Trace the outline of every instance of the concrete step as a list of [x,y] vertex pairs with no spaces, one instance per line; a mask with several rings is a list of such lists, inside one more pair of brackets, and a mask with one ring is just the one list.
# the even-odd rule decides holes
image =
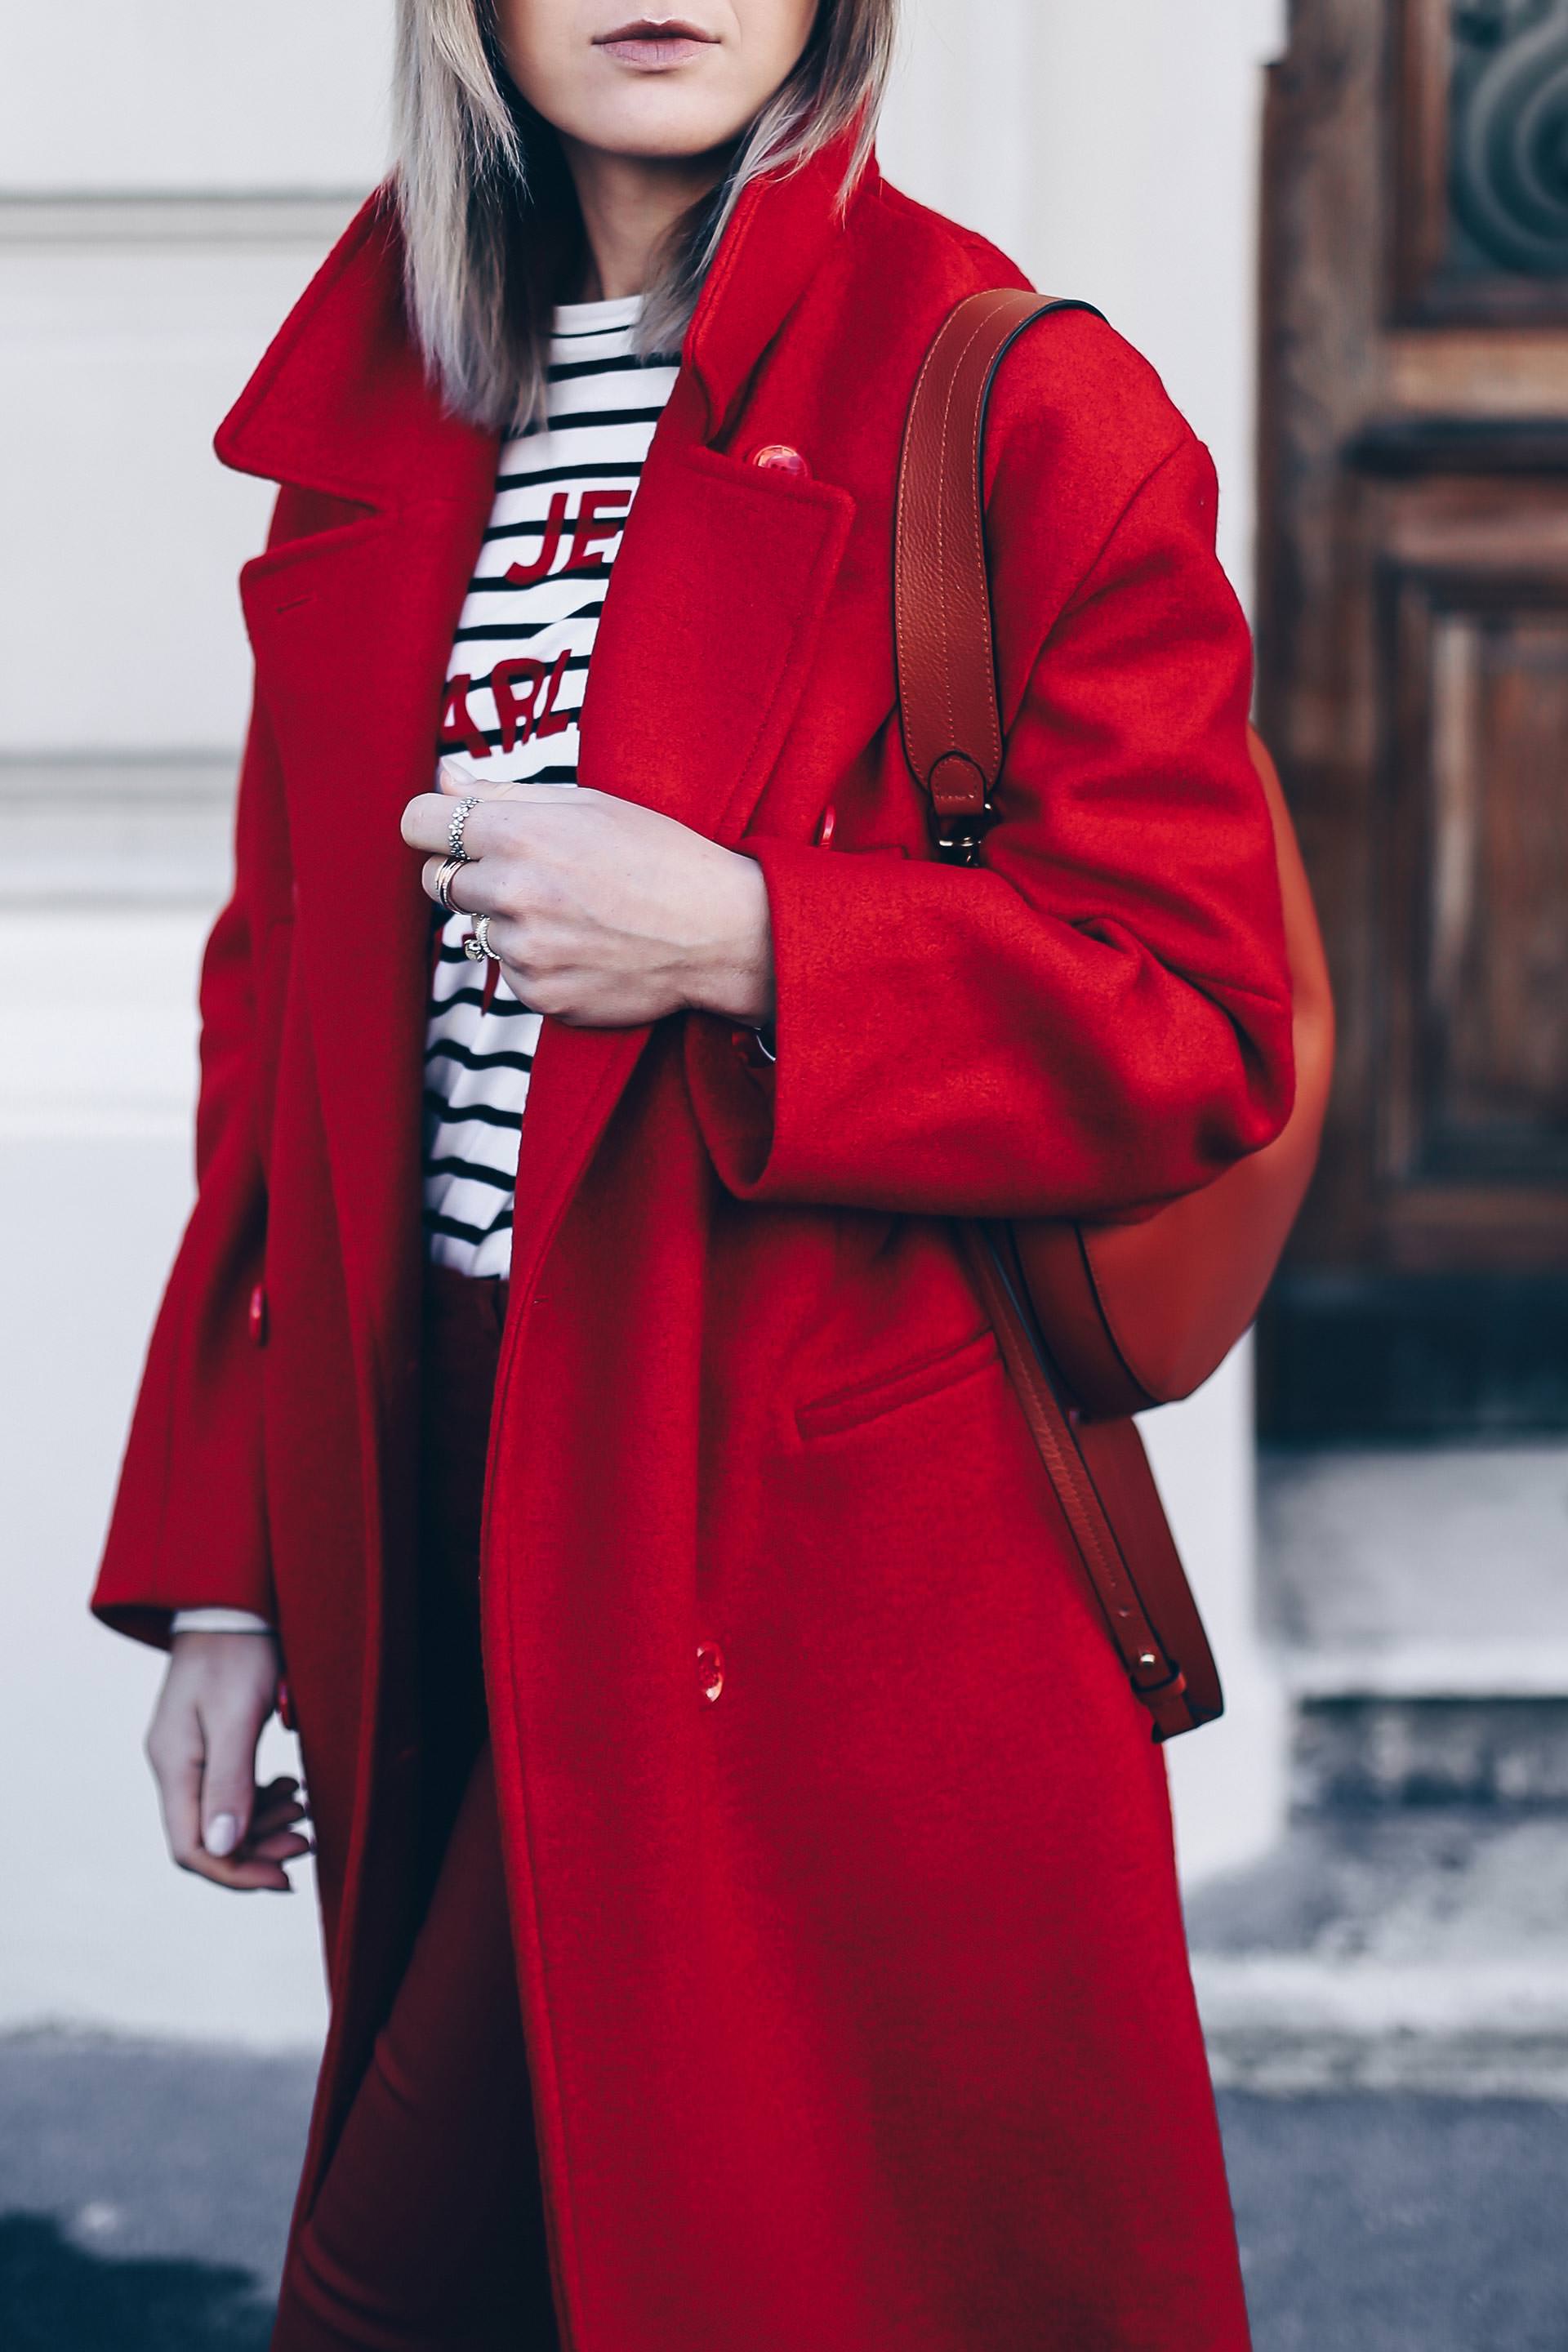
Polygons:
[[1561,1804],[1568,1801],[1568,1450],[1560,1442],[1390,1448],[1269,1449],[1259,1468],[1265,1626],[1297,1708],[1294,1793],[1299,1805],[1467,1803]]
[[1381,1696],[1347,1693],[1302,1697],[1296,1710],[1292,1752],[1292,1795],[1301,1809],[1385,1805],[1568,1806],[1568,1699],[1507,1696]]
[[1216,2081],[1225,2087],[1263,2092],[1394,2091],[1568,2100],[1568,1812],[1490,1806],[1329,1814],[1299,1820],[1278,1849],[1253,1869],[1200,1889],[1188,1906],[1194,1969]]
[[1268,1627],[1307,1688],[1346,1687],[1398,1694],[1568,1696],[1568,1444],[1523,1442],[1508,1445],[1451,1444],[1431,1448],[1266,1449],[1259,1466],[1260,1533]]

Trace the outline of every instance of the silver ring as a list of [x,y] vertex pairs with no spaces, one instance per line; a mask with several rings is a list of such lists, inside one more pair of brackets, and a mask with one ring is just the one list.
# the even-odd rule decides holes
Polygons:
[[449,914],[464,911],[455,906],[449,895],[451,883],[466,859],[460,856],[449,856],[442,864],[437,875],[435,885],[435,897],[444,910]]
[[453,811],[449,823],[448,835],[449,856],[458,862],[466,862],[469,856],[464,845],[464,834],[468,818],[470,813],[479,803],[476,796],[463,799]]
[[488,960],[500,961],[500,954],[490,944],[489,936],[491,915],[487,911],[477,918],[472,930],[465,936],[463,942],[464,953],[470,961],[476,963]]

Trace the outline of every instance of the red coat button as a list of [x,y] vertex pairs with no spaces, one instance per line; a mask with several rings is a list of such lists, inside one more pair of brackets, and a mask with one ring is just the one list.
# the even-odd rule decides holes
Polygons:
[[264,1286],[258,1283],[251,1292],[248,1306],[248,1330],[252,1343],[258,1347],[265,1345],[268,1334],[268,1301]]
[[787,444],[767,444],[752,451],[750,461],[752,465],[765,469],[781,471],[798,478],[809,477],[810,469],[801,452]]
[[724,1664],[721,1650],[714,1643],[699,1643],[697,1654],[700,1686],[703,1697],[710,1703],[716,1701],[722,1691],[724,1681]]
[[816,845],[826,847],[830,845],[836,826],[836,807],[830,803],[823,812],[816,829]]

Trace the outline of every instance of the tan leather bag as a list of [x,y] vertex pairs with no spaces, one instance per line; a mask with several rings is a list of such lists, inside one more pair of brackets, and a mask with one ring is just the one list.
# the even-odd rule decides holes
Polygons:
[[1292,985],[1296,1093],[1289,1120],[1270,1146],[1240,1160],[1205,1189],[1174,1200],[1139,1223],[1102,1224],[1039,1221],[1016,1229],[1029,1291],[1048,1329],[1068,1385],[1087,1412],[1111,1416],[1187,1397],[1207,1380],[1254,1321],[1299,1213],[1317,1162],[1332,1074],[1334,1016],[1326,958],[1299,845],[1272,758],[1254,730],[1250,743],[1273,821]]
[[[1331,1073],[1334,1021],[1326,961],[1298,844],[1272,761],[1255,733],[1251,746],[1273,821],[1293,990],[1297,1095],[1282,1135],[1206,1186],[1133,1224],[1040,1220],[961,1228],[962,1244],[1085,1570],[1137,1691],[1164,1739],[1221,1712],[1220,1682],[1131,1414],[1188,1395],[1209,1377],[1254,1320],[1316,1165]],[[952,863],[978,863],[1004,756],[984,535],[982,453],[989,392],[1003,354],[1030,323],[1054,311],[1091,307],[1000,289],[961,301],[938,331],[917,383],[903,442],[896,512],[895,621],[900,715],[909,765],[931,801],[935,853]]]

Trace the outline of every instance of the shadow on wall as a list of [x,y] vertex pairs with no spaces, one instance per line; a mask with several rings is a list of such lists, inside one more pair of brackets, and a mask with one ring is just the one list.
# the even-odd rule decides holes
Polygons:
[[100,2257],[72,2243],[50,2216],[22,2213],[0,2218],[0,2338],[14,2352],[169,2352],[174,2346],[189,2352],[264,2352],[272,2326],[273,2305],[255,2276],[237,2267],[175,2259]]

